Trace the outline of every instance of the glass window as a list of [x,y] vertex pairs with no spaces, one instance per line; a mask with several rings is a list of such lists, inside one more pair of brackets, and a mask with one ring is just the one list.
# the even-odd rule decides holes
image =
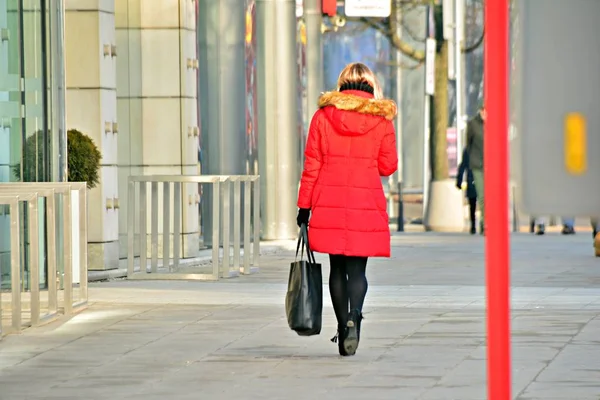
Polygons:
[[[0,0],[0,182],[42,182],[60,179],[64,164],[64,153],[57,146],[64,146],[64,140],[56,137],[52,140],[52,127],[56,128],[57,136],[64,135],[64,102],[60,102],[60,94],[64,95],[64,81],[58,78],[55,83],[50,77],[64,78],[62,46],[58,46],[62,40],[62,30],[56,29],[62,21],[64,11],[59,0]],[[10,216],[6,207],[0,206],[0,287],[4,289],[10,287]],[[22,207],[21,229],[23,288],[28,288],[27,208]],[[40,199],[40,243],[45,243],[44,208]],[[41,266],[45,266],[45,246],[41,245],[39,253]],[[40,268],[40,284],[46,286],[45,268]],[[62,70],[51,74],[57,67]],[[57,53],[52,55],[50,49]]]
[[[19,168],[22,131],[22,123],[21,58],[21,14],[20,5],[17,0],[0,0],[0,182],[8,182],[18,180],[19,176],[14,174]],[[10,217],[7,207],[0,207],[0,259],[0,278],[1,286],[5,288],[10,285],[10,234]]]
[[20,18],[19,2],[15,0],[0,0],[0,135],[0,181],[5,182],[13,181],[17,178],[14,174],[14,168],[20,161],[21,135],[22,130],[21,107],[22,98],[21,87]]

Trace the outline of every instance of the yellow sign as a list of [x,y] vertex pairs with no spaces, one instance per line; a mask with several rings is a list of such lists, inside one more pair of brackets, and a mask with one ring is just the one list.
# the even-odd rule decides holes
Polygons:
[[247,10],[246,15],[246,31],[245,40],[247,44],[251,44],[252,40],[253,22],[252,15],[250,10]]
[[306,28],[305,24],[301,21],[299,24],[300,30],[299,34],[300,36],[300,42],[304,45],[306,45],[307,41],[306,32]]
[[564,153],[565,167],[570,174],[577,175],[581,175],[585,173],[587,169],[587,142],[586,121],[584,116],[579,113],[570,113],[566,115],[564,123]]

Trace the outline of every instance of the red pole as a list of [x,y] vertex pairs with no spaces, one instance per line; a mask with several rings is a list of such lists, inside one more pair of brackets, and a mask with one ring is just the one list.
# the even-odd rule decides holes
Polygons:
[[488,400],[511,400],[510,324],[510,252],[509,243],[508,150],[508,21],[509,8],[508,0],[485,0],[485,33],[484,92],[487,117],[485,124],[484,157],[485,161],[484,174],[486,239],[485,244],[487,292]]

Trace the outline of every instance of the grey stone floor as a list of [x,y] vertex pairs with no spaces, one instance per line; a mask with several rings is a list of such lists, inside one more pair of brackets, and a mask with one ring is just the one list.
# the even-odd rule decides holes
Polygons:
[[[289,251],[261,258],[261,274],[213,283],[117,281],[93,284],[90,290],[91,307],[75,317],[5,338],[0,344],[0,400],[77,399],[326,399],[477,400],[486,398],[486,367],[483,238],[464,235],[413,233],[393,237],[393,259],[371,260],[369,267],[370,288],[365,307],[364,337],[356,357],[340,358],[329,339],[335,332],[335,322],[328,298],[325,302],[323,334],[308,338],[298,337],[287,328],[283,307],[287,270],[292,257]],[[600,400],[600,260],[592,256],[591,235],[580,234],[568,238],[553,233],[542,237],[520,234],[512,237],[512,290],[513,398],[521,400]],[[327,259],[319,256],[327,276]]]

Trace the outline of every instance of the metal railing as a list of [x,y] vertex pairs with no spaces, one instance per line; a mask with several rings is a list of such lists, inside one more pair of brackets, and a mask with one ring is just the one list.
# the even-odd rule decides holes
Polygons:
[[[2,332],[3,312],[10,311],[10,332],[20,332],[26,325],[35,326],[63,314],[70,315],[87,304],[88,297],[87,272],[87,192],[86,183],[0,183],[0,205],[3,209],[3,215],[10,214],[10,291],[8,296],[0,289],[0,337]],[[45,267],[47,271],[46,278],[47,290],[40,290],[40,269]],[[79,264],[79,281],[76,287],[73,282],[73,269],[74,261]],[[72,193],[77,193],[78,213],[73,215]],[[44,212],[42,217],[46,229],[40,233],[40,203]],[[62,229],[57,233],[57,216],[62,216]],[[79,221],[78,232],[73,231],[73,216]],[[72,260],[73,246],[77,246],[78,260]],[[22,236],[22,222],[26,222],[27,237]],[[27,260],[29,291],[25,274],[25,260]],[[29,324],[23,323],[23,315],[29,313]],[[73,236],[78,236],[79,243],[73,243]],[[63,267],[62,273],[58,272],[58,265]],[[23,303],[29,303],[29,309],[24,308]],[[78,293],[78,298],[74,300],[75,289]],[[10,302],[5,306],[7,298]],[[24,202],[27,208],[21,206]]]
[[[260,249],[260,177],[256,175],[193,176],[179,175],[155,175],[151,176],[129,176],[128,191],[127,229],[128,235],[128,279],[175,280],[215,280],[258,272]],[[191,195],[187,193],[181,194],[188,184],[212,185],[212,229],[211,233],[212,251],[212,268],[210,273],[203,272],[202,263],[182,263],[182,212],[183,200]],[[159,265],[159,185],[163,187],[160,202],[162,206],[162,265]],[[243,206],[243,255],[241,242],[242,182],[244,187]],[[148,232],[148,184],[150,184],[150,232]],[[231,232],[231,187],[233,183],[233,232]],[[136,268],[136,248],[139,247],[139,268]],[[197,196],[197,185],[195,191],[192,197]],[[136,235],[140,244],[136,246]],[[173,211],[171,222],[171,204]],[[171,235],[174,240],[171,247]]]

